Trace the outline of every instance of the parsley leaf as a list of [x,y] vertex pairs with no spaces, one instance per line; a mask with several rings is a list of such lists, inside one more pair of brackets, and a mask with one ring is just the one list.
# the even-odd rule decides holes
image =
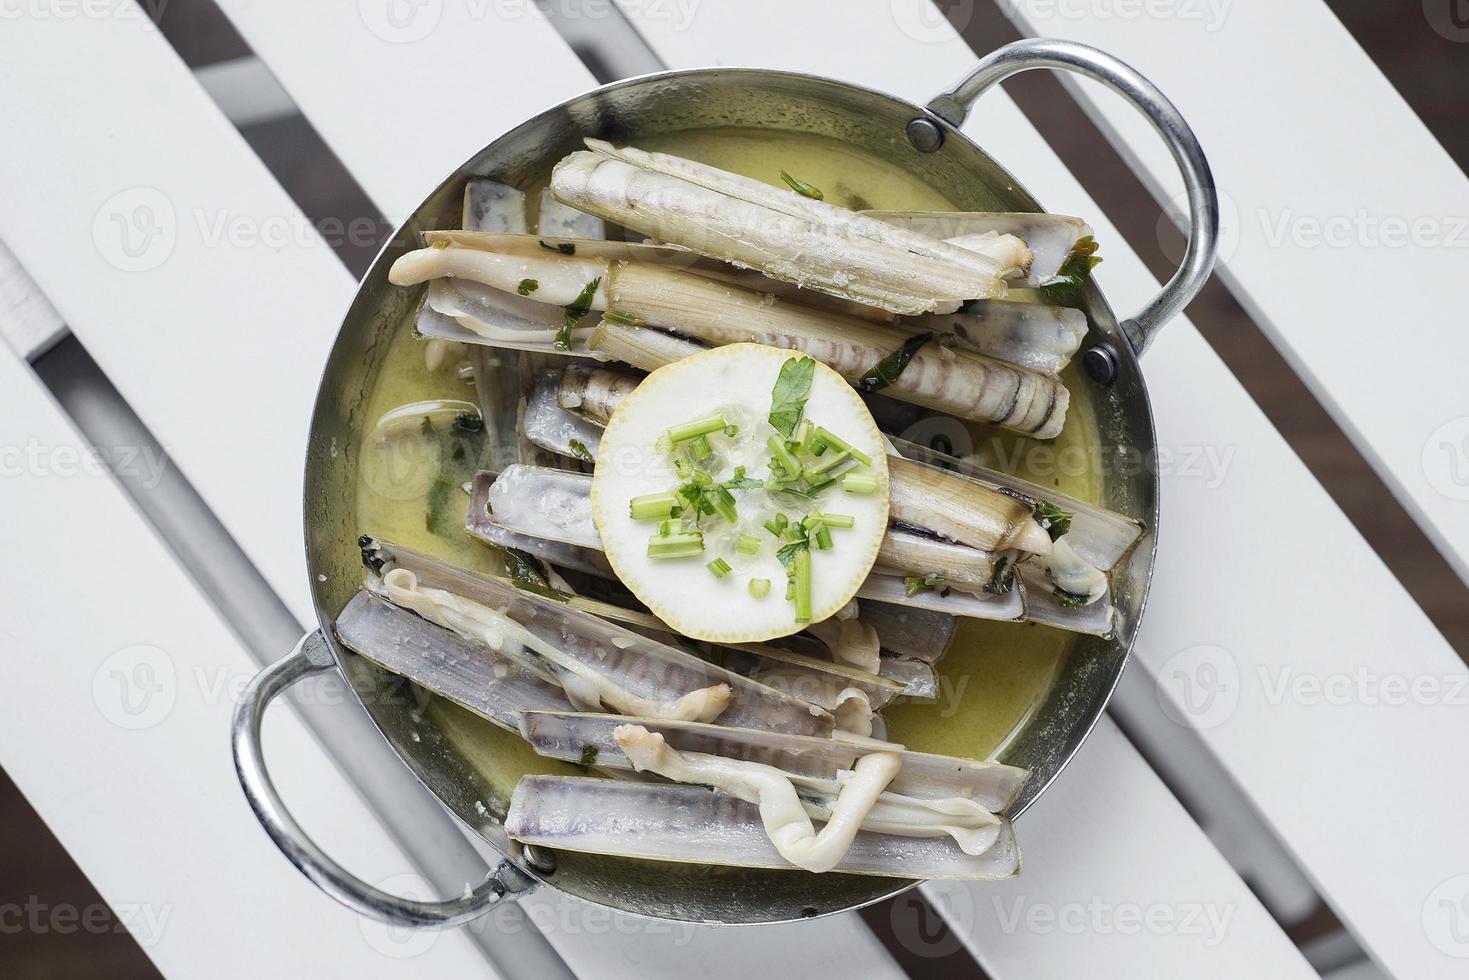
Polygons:
[[854,386],[859,392],[870,393],[886,387],[894,382],[921,348],[934,338],[932,333],[913,335],[905,340],[900,347],[862,375]]
[[565,320],[558,330],[553,344],[557,350],[566,351],[571,350],[571,332],[578,321],[589,313],[595,294],[601,282],[601,277],[590,280],[572,303],[565,306]]
[[809,357],[800,356],[790,358],[783,363],[772,391],[771,407],[768,418],[769,422],[784,438],[789,439],[802,418],[814,375],[815,361]]
[[1034,514],[1034,518],[1041,527],[1047,531],[1053,542],[1070,531],[1073,514],[1062,510],[1049,502],[1043,500],[1038,502]]
[[1045,301],[1053,303],[1064,303],[1075,299],[1095,267],[1103,260],[1094,254],[1099,248],[1094,238],[1087,236],[1076,243],[1071,254],[1059,269],[1057,275],[1039,287],[1039,292]]
[[994,570],[990,581],[983,586],[983,592],[994,595],[1004,595],[1010,592],[1014,584],[1014,569],[1009,567],[1011,558],[1005,554],[997,558],[994,565]]

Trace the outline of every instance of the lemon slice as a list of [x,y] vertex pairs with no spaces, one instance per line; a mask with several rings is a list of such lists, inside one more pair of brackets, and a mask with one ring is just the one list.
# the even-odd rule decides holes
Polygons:
[[[620,580],[659,618],[687,637],[718,642],[752,642],[791,634],[835,614],[855,595],[874,563],[888,523],[888,471],[881,434],[863,402],[845,380],[830,368],[787,350],[754,344],[732,344],[690,356],[653,371],[615,410],[601,438],[591,490],[592,516],[608,559]],[[688,489],[702,479],[706,500],[721,486],[728,490],[717,512],[701,514]],[[635,517],[634,501],[668,501],[670,492],[678,502],[672,514],[645,505]],[[777,399],[784,433],[771,422],[773,393]],[[677,440],[679,433],[701,428],[709,430],[694,439]],[[793,479],[792,463],[801,463],[804,477]],[[668,548],[669,540],[688,543],[684,548]],[[786,529],[777,536],[766,523]]]

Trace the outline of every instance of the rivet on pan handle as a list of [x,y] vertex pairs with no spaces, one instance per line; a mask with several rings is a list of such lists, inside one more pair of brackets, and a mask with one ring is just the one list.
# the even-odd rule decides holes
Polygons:
[[420,901],[387,894],[351,874],[329,857],[304,831],[286,809],[266,769],[262,745],[262,719],[269,704],[297,682],[333,667],[333,659],[319,630],[302,638],[290,655],[258,673],[243,692],[231,725],[232,750],[239,781],[249,804],[269,836],[297,869],[338,902],[360,913],[390,924],[411,927],[457,927],[487,912],[507,893],[525,891],[532,881],[506,860],[488,874],[483,882],[461,897],[439,901]]
[[[1217,197],[1209,166],[1195,136],[1177,109],[1155,86],[1126,63],[1093,47],[1061,39],[1035,38],[1010,43],[981,58],[977,67],[952,90],[936,97],[926,105],[931,113],[956,128],[961,125],[977,98],[1000,81],[1019,72],[1039,68],[1071,71],[1092,78],[1124,96],[1146,116],[1167,144],[1186,185],[1190,217],[1189,242],[1179,268],[1157,296],[1121,325],[1135,353],[1141,354],[1159,328],[1182,310],[1202,288],[1214,266],[1218,235]],[[922,152],[935,152],[943,143],[943,129],[931,119],[920,116],[907,126],[909,141]]]

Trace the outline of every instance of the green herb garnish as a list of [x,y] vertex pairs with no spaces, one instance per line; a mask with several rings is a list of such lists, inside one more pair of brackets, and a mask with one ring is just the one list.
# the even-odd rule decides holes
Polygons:
[[720,557],[706,563],[706,567],[716,578],[721,579],[727,576],[733,568],[728,563],[724,558]]
[[595,745],[588,744],[583,747],[580,753],[579,760],[579,764],[585,767],[590,767],[595,764],[598,754],[598,750]]
[[1052,591],[1059,605],[1065,608],[1074,608],[1087,605],[1090,599],[1088,595],[1073,593],[1063,589],[1056,585]]
[[637,327],[643,326],[647,323],[644,319],[634,314],[613,310],[608,310],[603,315],[604,320],[623,325]]
[[943,590],[946,586],[946,580],[943,575],[935,573],[925,576],[909,576],[904,578],[906,596],[911,597],[922,591]]
[[573,302],[564,307],[565,317],[563,324],[558,330],[554,342],[556,350],[567,351],[571,350],[572,331],[576,324],[589,313],[596,292],[602,280],[598,277],[588,282]]
[[536,291],[539,287],[538,279],[525,278],[520,281],[517,287],[517,292],[519,295],[526,296]]
[[934,338],[932,333],[914,335],[906,339],[898,349],[884,358],[860,377],[854,387],[861,392],[868,393],[877,391],[888,386],[894,382],[921,348]]
[[703,553],[703,538],[701,533],[697,531],[655,536],[648,543],[648,557],[654,559],[669,559],[695,556]]
[[864,495],[870,495],[876,491],[878,484],[878,478],[876,473],[869,470],[848,472],[843,475],[841,479],[843,490],[848,493]]
[[799,356],[788,359],[783,363],[772,391],[771,407],[768,418],[771,425],[785,438],[789,439],[802,418],[814,375],[815,361],[809,357]]
[[785,171],[780,169],[779,175],[784,182],[793,190],[803,196],[816,200],[823,200],[824,196],[820,189],[807,182],[794,177]]
[[983,587],[984,592],[994,595],[1004,595],[1010,592],[1014,584],[1014,570],[1010,567],[1010,556],[1002,555],[995,560],[994,569],[990,580]]
[[1053,542],[1070,531],[1073,514],[1062,510],[1049,502],[1043,500],[1038,502],[1034,512],[1034,517],[1041,527],[1047,531]]
[[1075,299],[1095,267],[1103,260],[1094,254],[1099,247],[1093,237],[1088,236],[1077,241],[1072,252],[1053,278],[1040,286],[1038,291],[1047,302],[1064,303]]
[[575,458],[585,461],[594,461],[594,456],[585,444],[579,440],[573,438],[569,440],[569,446]]
[[769,593],[771,585],[770,580],[763,578],[753,578],[748,581],[747,588],[749,593],[753,598],[760,599],[764,599]]
[[548,251],[557,252],[561,254],[570,256],[575,254],[575,245],[570,243],[561,243],[553,245],[547,243],[543,240],[539,240],[539,246]]

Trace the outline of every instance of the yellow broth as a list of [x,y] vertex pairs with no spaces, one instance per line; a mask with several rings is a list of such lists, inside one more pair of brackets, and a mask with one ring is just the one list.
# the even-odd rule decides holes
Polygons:
[[[1017,735],[1049,689],[1075,642],[1073,635],[1043,626],[962,620],[953,645],[939,665],[939,703],[902,699],[885,710],[891,738],[915,749],[979,758],[992,755]],[[854,147],[826,138],[794,133],[728,130],[689,131],[639,142],[644,147],[672,152],[778,185],[781,169],[823,190],[827,200],[847,207],[902,210],[953,210],[955,205],[909,174]],[[468,496],[456,488],[450,505],[451,519],[427,520],[429,497],[439,467],[442,438],[430,432],[412,432],[383,441],[369,426],[362,435],[357,506],[361,530],[475,570],[494,570],[499,564],[490,550],[462,533]],[[1073,399],[1064,432],[1044,444],[990,427],[946,425],[955,449],[975,454],[985,463],[1091,502],[1098,498],[1094,467],[1073,464],[1097,439],[1084,399]],[[406,321],[392,340],[364,415],[372,421],[398,406],[433,399],[475,400],[474,384],[459,377],[455,363],[430,373],[425,364],[423,345]],[[451,740],[502,796],[501,807],[521,775],[530,772],[566,772],[566,766],[536,757],[520,739],[451,705],[437,702],[429,711]],[[1069,371],[1066,383],[1077,391],[1082,379]]]

